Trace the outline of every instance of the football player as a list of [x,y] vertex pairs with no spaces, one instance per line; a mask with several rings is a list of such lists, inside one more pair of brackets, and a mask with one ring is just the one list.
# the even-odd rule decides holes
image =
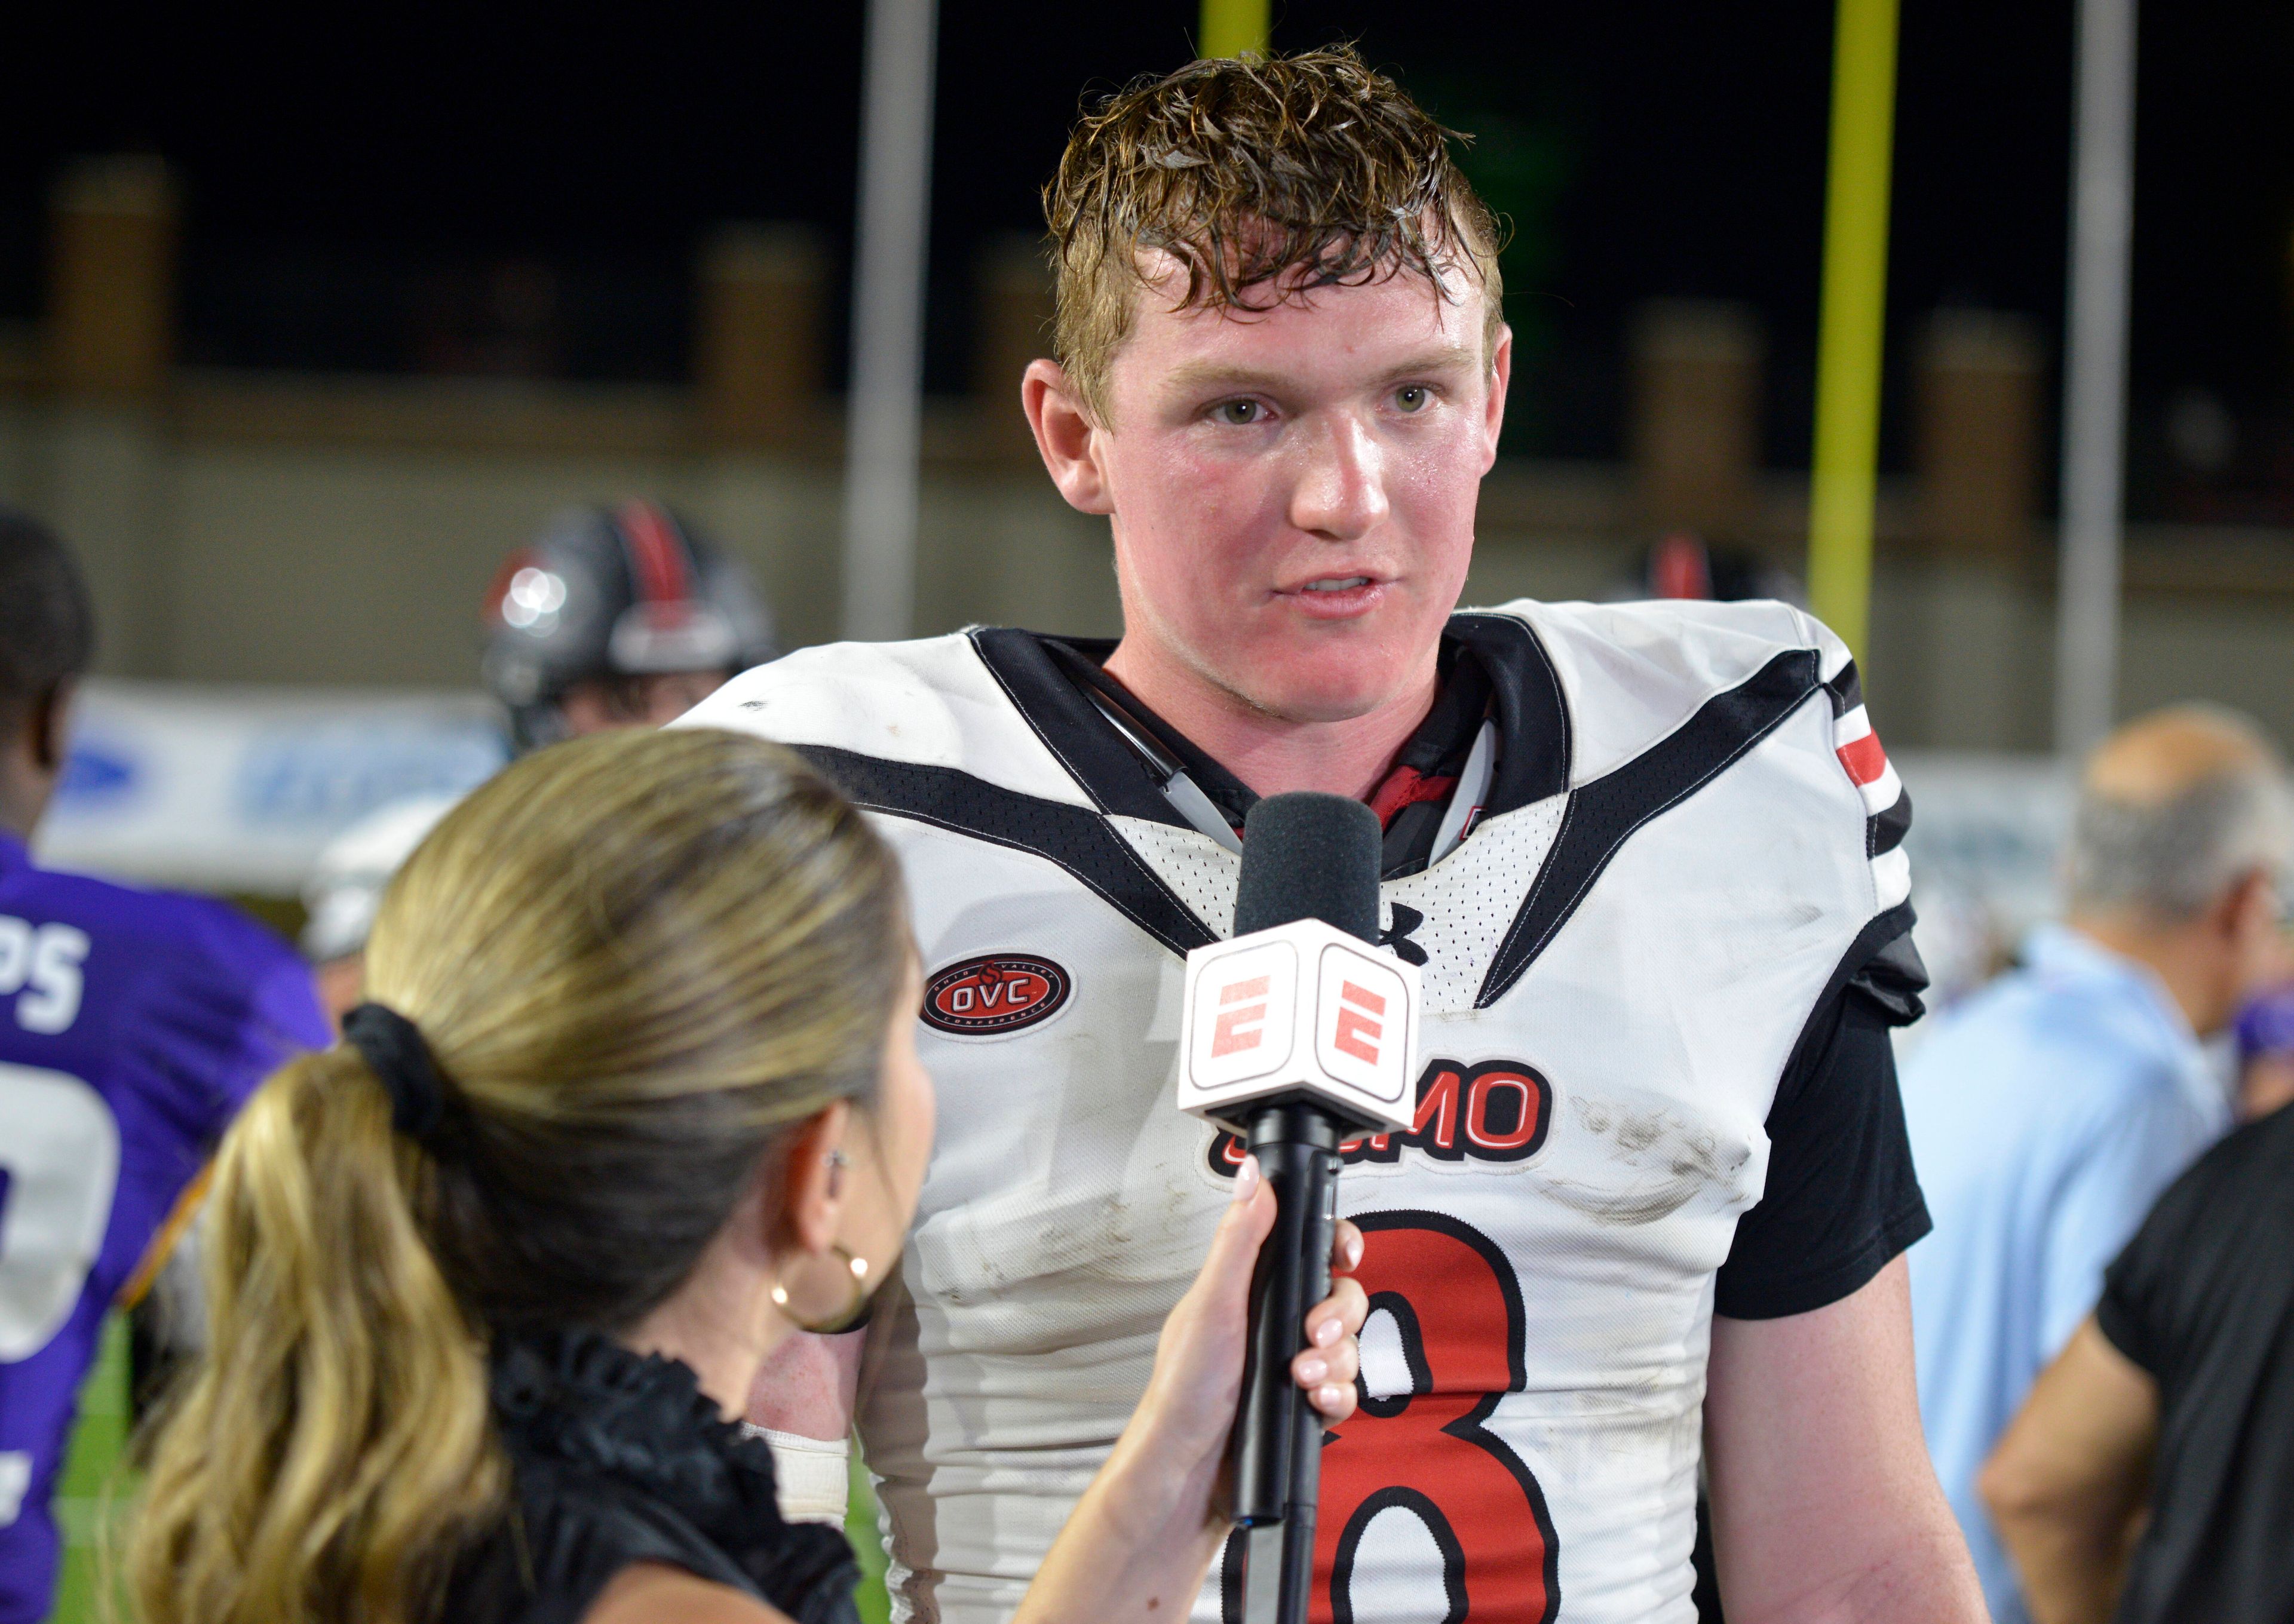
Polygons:
[[293,1052],[331,1041],[307,970],[288,946],[222,903],[125,888],[37,867],[25,848],[62,774],[69,694],[92,651],[88,600],[73,561],[55,537],[23,516],[0,512],[0,1624],[34,1624],[49,1615],[60,1545],[49,1498],[106,1311],[137,1297],[161,1263],[210,1149],[249,1093]]
[[[777,1431],[836,1441],[856,1419],[884,1505],[897,1616],[974,1624],[1004,1619],[1142,1392],[1157,1333],[1215,1224],[1238,1147],[1172,1108],[1183,954],[1231,931],[1243,813],[1259,795],[1310,789],[1363,798],[1383,819],[1387,942],[1424,970],[1423,1064],[1412,1129],[1347,1145],[1340,1206],[1368,1235],[1361,1412],[1329,1433],[1323,1458],[1314,1617],[1354,1623],[1688,1620],[1699,1468],[1710,1478],[1720,1572],[1731,1617],[1745,1620],[1976,1620],[1982,1604],[1918,1430],[1901,1254],[1927,1224],[1907,1148],[1888,1031],[1918,1012],[1900,786],[1868,725],[1846,649],[1805,613],[1781,603],[1516,604],[1457,613],[1510,376],[1491,217],[1452,164],[1446,132],[1348,50],[1196,64],[1119,93],[1082,118],[1045,197],[1057,273],[1056,357],[1028,367],[1021,398],[1048,473],[1070,505],[1109,518],[1126,629],[1114,645],[989,627],[914,643],[813,648],[736,679],[688,719],[793,742],[872,811],[903,856],[928,977],[920,1036],[944,1101],[936,1153],[909,1250],[864,1345],[816,1346],[813,1396],[753,1417]],[[1198,1600],[1200,1624],[1237,1617],[1236,1562]]]
[[702,540],[670,509],[655,501],[629,500],[612,506],[576,508],[558,516],[538,540],[511,555],[499,572],[485,605],[484,682],[507,713],[519,750],[622,727],[661,725],[685,712],[732,674],[772,658],[775,645],[769,615],[738,561]]
[[[540,539],[506,559],[485,599],[483,678],[504,711],[514,748],[521,751],[559,740],[629,727],[656,727],[685,712],[734,673],[770,659],[775,650],[770,615],[737,561],[712,547],[661,503],[632,499],[615,505],[577,508],[558,515]],[[360,1001],[364,940],[389,879],[460,796],[434,792],[386,803],[339,833],[321,853],[302,888],[308,921],[302,938],[330,1013],[338,1018]]]

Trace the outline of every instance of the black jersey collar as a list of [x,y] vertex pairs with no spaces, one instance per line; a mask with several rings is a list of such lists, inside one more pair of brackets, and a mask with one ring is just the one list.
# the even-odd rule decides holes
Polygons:
[[1569,786],[1573,754],[1571,718],[1558,675],[1542,644],[1525,620],[1501,613],[1476,611],[1452,614],[1446,633],[1480,661],[1490,676],[1499,733],[1498,762],[1483,816],[1492,817],[1566,792]]
[[[1257,798],[1240,780],[1138,702],[1100,669],[1117,645],[1110,639],[1056,638],[1013,628],[978,628],[969,634],[980,657],[1038,737],[1102,811],[1189,828],[1161,792],[1160,783],[1085,691],[1099,690],[1172,754],[1219,809],[1238,822]],[[1488,678],[1499,734],[1498,764],[1483,816],[1494,816],[1566,790],[1571,753],[1568,710],[1550,661],[1528,623],[1509,614],[1474,612],[1452,615],[1444,631],[1444,662],[1466,657],[1479,662]],[[1437,758],[1449,752],[1449,741],[1421,729],[1403,752],[1426,745]],[[1428,727],[1446,729],[1455,721],[1438,702]]]
[[1102,812],[1189,828],[1134,750],[1095,706],[1067,669],[1078,661],[1054,656],[1054,642],[1062,641],[1094,669],[1115,645],[1103,640],[1052,638],[1017,628],[979,627],[968,633],[981,660],[1030,728]]

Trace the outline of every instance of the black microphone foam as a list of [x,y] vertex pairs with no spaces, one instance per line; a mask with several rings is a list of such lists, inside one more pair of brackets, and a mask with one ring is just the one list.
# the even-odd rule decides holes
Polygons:
[[1237,937],[1312,917],[1374,944],[1379,935],[1381,827],[1377,816],[1363,802],[1331,793],[1298,791],[1260,799],[1247,813],[1234,929]]

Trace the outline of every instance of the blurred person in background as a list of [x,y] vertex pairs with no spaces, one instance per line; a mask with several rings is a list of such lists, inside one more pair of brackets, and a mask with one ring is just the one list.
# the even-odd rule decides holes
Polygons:
[[30,1624],[47,1616],[61,1551],[50,1501],[83,1381],[94,1360],[106,1311],[138,1299],[162,1263],[214,1144],[256,1084],[294,1052],[329,1041],[307,970],[286,944],[223,903],[118,886],[39,868],[26,849],[65,770],[71,693],[93,655],[94,616],[76,564],[59,538],[23,515],[0,510],[0,1624]]
[[[503,708],[515,750],[623,727],[659,726],[690,709],[737,671],[768,662],[777,654],[769,614],[738,562],[705,540],[664,505],[636,499],[567,510],[503,564],[485,600],[483,680]],[[434,794],[411,797],[378,808],[339,834],[321,854],[303,888],[307,921],[302,941],[329,1011],[338,1019],[359,1000],[362,948],[380,897],[393,873],[458,798]]]
[[505,561],[488,598],[482,673],[487,688],[506,709],[516,746],[521,750],[624,727],[658,726],[682,714],[737,672],[768,662],[776,654],[770,618],[736,561],[700,539],[665,506],[632,499],[613,507],[576,508],[560,516],[538,540]]
[[1977,1472],[2037,1376],[2096,1303],[2103,1272],[2162,1190],[2232,1124],[2225,1082],[2203,1049],[2274,968],[2279,944],[2279,885],[2292,839],[2283,767],[2274,747],[2243,718],[2206,707],[2161,710],[2124,727],[2086,763],[2067,864],[2067,918],[2030,936],[2020,966],[1947,1014],[1907,1063],[1903,1091],[1912,1143],[1936,1227],[1910,1259],[1922,1421],[1941,1481],[1965,1531],[1996,1619],[2008,1624],[2025,1617],[2013,1571],[1977,1495]]
[[2229,1135],[2170,1188],[2107,1272],[2099,1303],[2039,1378],[1981,1478],[1981,1494],[2013,1559],[2037,1624],[2284,1624],[2294,1618],[2294,1112],[2277,1110]]
[[[173,1399],[157,1435],[129,1556],[143,1624],[852,1624],[858,1566],[841,1532],[782,1520],[771,1451],[734,1424],[769,1353],[794,1331],[850,1325],[896,1268],[934,1139],[934,1088],[915,1052],[919,977],[896,859],[855,809],[790,751],[721,730],[689,729],[580,740],[527,757],[476,791],[420,845],[385,897],[369,950],[370,991],[336,1047],[288,1065],[258,1092],[217,1158],[207,1256],[215,1352]],[[1255,1163],[1240,1176],[1185,1298],[1153,1328],[1154,1379],[1015,1613],[1020,1623],[1174,1620],[1225,1538],[1221,1475],[1241,1386],[1250,1279],[1275,1203]],[[1364,1292],[1343,1277],[1306,1315],[1294,1376],[1330,1425],[1353,1414]],[[1338,1277],[1360,1259],[1363,1235],[1342,1223],[1333,1243]]]
[[313,966],[321,1000],[330,1017],[338,1020],[360,1001],[363,948],[382,895],[394,874],[434,826],[462,799],[459,794],[435,792],[405,797],[369,813],[327,843],[300,888],[306,916],[300,940],[305,955]]
[[1759,554],[1744,548],[1713,547],[1694,532],[1675,531],[1647,548],[1638,572],[1621,584],[1612,596],[1616,602],[1646,599],[1737,601],[1771,599],[1806,607],[1806,589],[1795,576]]

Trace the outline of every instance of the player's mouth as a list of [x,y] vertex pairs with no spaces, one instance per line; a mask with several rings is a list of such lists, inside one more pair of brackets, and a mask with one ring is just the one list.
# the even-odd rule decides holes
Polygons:
[[1281,590],[1281,594],[1308,616],[1320,619],[1345,619],[1366,613],[1384,599],[1390,583],[1374,575],[1364,573],[1321,575]]

